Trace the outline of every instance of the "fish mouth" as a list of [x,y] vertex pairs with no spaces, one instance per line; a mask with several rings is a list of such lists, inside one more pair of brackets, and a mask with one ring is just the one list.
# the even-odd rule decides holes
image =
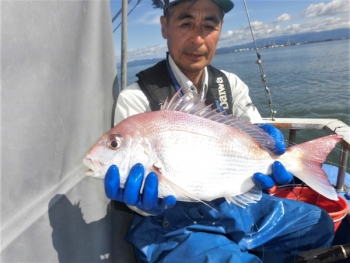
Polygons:
[[87,158],[84,158],[83,162],[89,169],[85,171],[85,174],[89,176],[95,176],[100,173],[103,169],[104,165],[98,161],[96,161],[86,157]]
[[85,171],[85,175],[90,176],[94,176],[95,174],[95,172],[91,169],[89,169]]

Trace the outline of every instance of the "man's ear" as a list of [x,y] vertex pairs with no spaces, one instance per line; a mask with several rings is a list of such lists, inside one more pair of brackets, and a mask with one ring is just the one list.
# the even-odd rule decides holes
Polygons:
[[162,35],[164,39],[167,39],[167,21],[165,17],[163,16],[160,17],[161,29]]

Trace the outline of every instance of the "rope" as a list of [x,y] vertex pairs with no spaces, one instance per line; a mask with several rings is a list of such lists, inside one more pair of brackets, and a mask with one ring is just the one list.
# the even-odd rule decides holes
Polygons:
[[[128,13],[129,16],[130,14],[136,7],[141,1],[142,0],[138,0],[138,1],[134,6]],[[112,20],[112,24],[113,22],[116,18],[116,17],[120,15],[121,11],[121,8]],[[120,22],[117,27],[113,30],[113,33],[117,30],[122,23],[123,22]],[[131,1],[132,0],[129,0],[128,3],[128,5]]]

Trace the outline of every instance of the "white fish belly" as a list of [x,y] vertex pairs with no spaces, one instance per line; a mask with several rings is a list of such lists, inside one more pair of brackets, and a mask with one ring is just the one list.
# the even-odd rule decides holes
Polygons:
[[[227,138],[220,136],[196,133],[191,133],[184,131],[170,131],[163,132],[157,137],[155,148],[159,159],[158,164],[160,173],[174,184],[200,199],[208,201],[221,197],[238,195],[246,192],[255,186],[250,177],[257,171],[265,172],[272,162],[272,160],[268,153],[263,153],[261,149],[256,149],[255,144],[248,143],[239,138]],[[159,191],[161,196],[166,196],[170,194],[175,195],[179,200],[188,199],[179,192],[168,186],[166,182],[161,182]]]

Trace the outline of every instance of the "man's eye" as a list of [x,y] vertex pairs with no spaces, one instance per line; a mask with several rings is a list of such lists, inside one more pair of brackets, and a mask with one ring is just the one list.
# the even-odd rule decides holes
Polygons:
[[211,25],[204,25],[204,28],[207,30],[215,30],[215,26]]

